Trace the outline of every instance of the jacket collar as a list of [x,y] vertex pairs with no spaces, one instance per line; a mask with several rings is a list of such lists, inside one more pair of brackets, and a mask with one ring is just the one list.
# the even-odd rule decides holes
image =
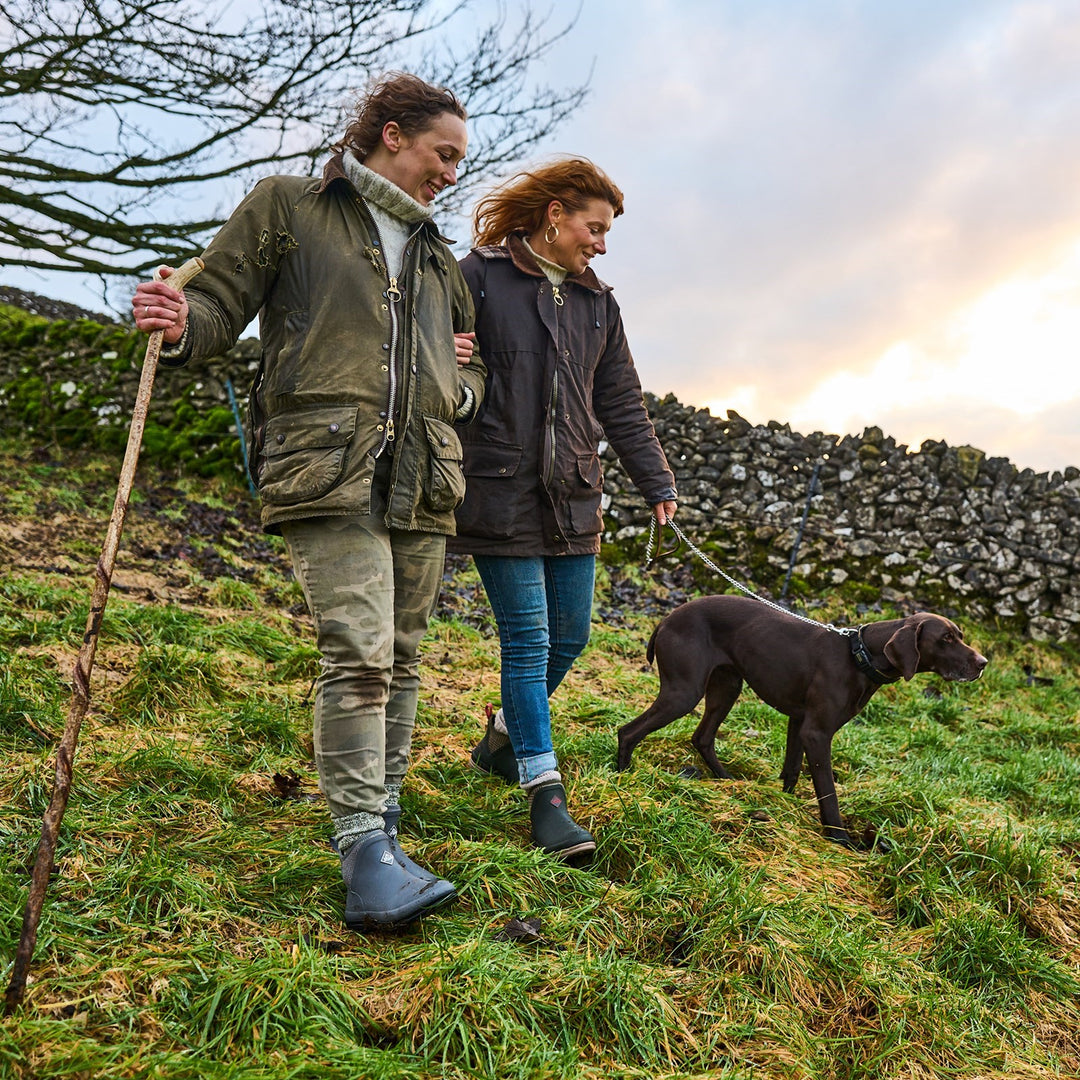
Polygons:
[[343,153],[337,152],[325,164],[321,183],[316,193],[320,194],[327,190],[335,181],[342,180],[347,181],[344,165]]
[[[507,237],[506,246],[515,267],[522,272],[534,277],[546,277],[524,242],[524,233],[514,233]],[[595,292],[609,291],[610,287],[598,278],[589,265],[579,274],[567,274],[565,282],[578,284]]]

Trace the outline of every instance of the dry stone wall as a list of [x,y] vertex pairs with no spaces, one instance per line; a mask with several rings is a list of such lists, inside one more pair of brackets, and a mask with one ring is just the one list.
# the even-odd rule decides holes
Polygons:
[[[1016,626],[1039,639],[1080,639],[1080,468],[1038,474],[972,447],[929,441],[913,452],[873,427],[859,435],[798,434],[785,424],[753,425],[732,410],[723,418],[667,398],[645,397],[659,436],[678,477],[681,527],[717,564],[763,595],[778,596],[790,572],[788,597],[806,604],[835,590],[870,604],[878,599]],[[145,336],[87,318],[86,313],[52,310],[42,298],[0,290],[0,353],[0,434],[67,445],[122,447],[138,381]],[[230,381],[242,399],[259,355],[258,341],[245,339],[229,354],[181,371],[160,370],[147,431],[147,449],[167,460],[244,475],[226,389]],[[604,448],[606,541],[629,548],[627,558],[641,557],[650,515],[609,448]],[[707,570],[700,583],[724,584]]]
[[[1080,469],[1072,467],[1050,474],[1018,469],[1003,457],[989,457],[974,447],[927,441],[915,452],[872,427],[859,435],[797,434],[786,424],[753,425],[732,410],[723,419],[676,401],[646,397],[660,439],[676,473],[680,495],[678,520],[686,534],[719,566],[763,594],[775,596],[782,590],[805,511],[806,517],[788,594],[802,601],[836,588],[868,599],[877,598],[1017,626],[1039,639],[1063,640],[1080,638]],[[607,541],[642,540],[650,516],[610,448],[605,448]]]
[[[0,435],[38,444],[112,452],[125,445],[148,336],[78,309],[31,294],[0,287]],[[144,451],[167,467],[189,469],[204,474],[244,474],[228,387],[233,386],[235,395],[244,396],[258,362],[259,342],[249,338],[225,355],[181,371],[159,366],[143,441]]]

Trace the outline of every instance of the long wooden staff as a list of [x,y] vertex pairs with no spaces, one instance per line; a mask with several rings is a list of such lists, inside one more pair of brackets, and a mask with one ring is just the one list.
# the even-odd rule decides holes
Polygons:
[[[102,552],[98,562],[86,628],[74,670],[72,694],[64,730],[57,750],[54,787],[45,815],[11,979],[5,995],[5,1012],[10,1014],[21,1004],[48,882],[54,865],[56,841],[70,793],[77,740],[90,701],[90,680],[102,618],[106,605],[116,558],[127,510],[163,339],[163,329],[151,333],[146,351],[115,502]],[[194,257],[172,273],[167,280],[169,285],[178,290],[203,269],[203,260]]]

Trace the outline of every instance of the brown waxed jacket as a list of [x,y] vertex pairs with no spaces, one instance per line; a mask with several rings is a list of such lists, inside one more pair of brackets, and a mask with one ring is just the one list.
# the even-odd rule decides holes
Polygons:
[[460,265],[473,297],[480,353],[489,372],[485,400],[470,426],[459,430],[463,441],[467,496],[457,513],[457,536],[448,540],[448,549],[460,553],[528,556],[597,553],[600,547],[602,475],[597,442],[606,437],[644,499],[651,505],[675,497],[674,478],[649,419],[614,295],[589,268],[558,286],[564,304],[557,305],[552,286],[518,236],[511,236],[507,246],[475,248]]
[[458,265],[431,222],[416,224],[406,246],[398,299],[388,295],[389,280],[373,215],[345,175],[340,154],[329,161],[321,179],[278,175],[261,181],[236,209],[204,253],[205,270],[184,289],[190,308],[186,346],[162,362],[176,364],[216,355],[230,348],[257,313],[263,354],[252,388],[248,420],[250,469],[260,491],[263,524],[271,532],[284,520],[368,512],[375,457],[392,443],[393,461],[386,524],[394,528],[451,534],[464,487],[459,437],[453,423],[467,384],[480,403],[486,374],[477,353],[465,367],[457,365],[453,333],[474,329],[473,304]]

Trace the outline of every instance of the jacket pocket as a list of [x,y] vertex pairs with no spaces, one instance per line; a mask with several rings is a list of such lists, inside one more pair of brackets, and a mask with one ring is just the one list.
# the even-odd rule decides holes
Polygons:
[[523,453],[523,448],[514,444],[491,442],[471,443],[465,467],[465,474],[470,479],[480,477],[513,479],[516,475]]
[[467,444],[465,461],[466,491],[465,501],[457,513],[457,531],[460,536],[504,540],[513,538],[513,529],[519,504],[520,488],[515,480],[523,454],[523,448],[514,444],[486,441]]
[[569,506],[572,535],[579,536],[587,536],[599,534],[603,526],[601,507],[603,473],[598,454],[589,454],[577,456],[577,484],[572,488],[569,498]]
[[354,406],[325,406],[305,409],[272,418],[265,425],[259,476],[259,489],[262,500],[273,505],[292,505],[316,499],[327,493],[341,477],[349,448],[355,433],[358,409]]
[[431,416],[424,416],[423,420],[428,449],[428,461],[423,488],[425,501],[432,510],[441,512],[454,510],[463,500],[465,492],[465,481],[462,464],[463,453],[459,436],[450,423]]

